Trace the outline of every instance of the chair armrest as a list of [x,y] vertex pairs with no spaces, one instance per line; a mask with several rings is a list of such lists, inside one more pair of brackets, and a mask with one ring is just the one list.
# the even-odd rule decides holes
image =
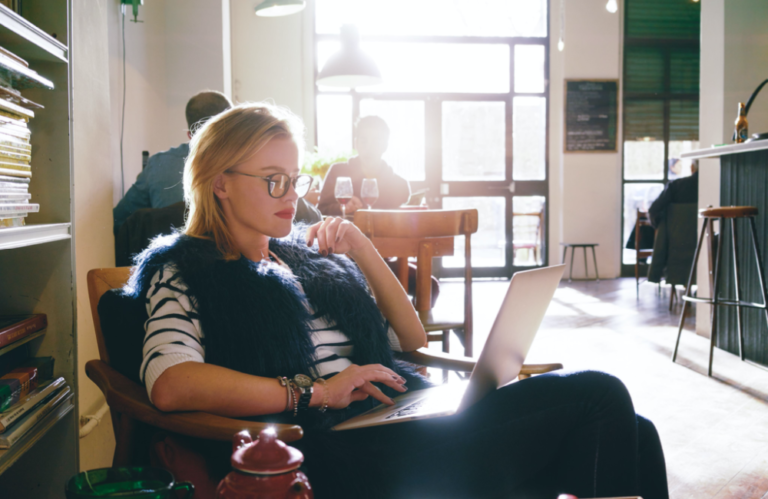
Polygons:
[[409,352],[396,352],[396,358],[404,361],[423,366],[444,369],[461,372],[471,372],[474,368],[476,361],[470,358],[456,356],[423,348]]
[[[471,372],[474,368],[476,361],[472,359],[464,357],[460,357],[424,348],[409,352],[396,353],[397,358],[411,363],[428,367],[438,368],[461,372]],[[557,370],[562,369],[563,365],[559,363],[552,363],[550,364],[527,364],[523,365],[520,374],[526,377],[537,374],[542,374]]]
[[296,441],[303,437],[303,429],[297,425],[271,424],[235,419],[202,412],[178,412],[168,413],[157,410],[150,402],[145,388],[124,376],[100,360],[90,360],[85,367],[87,376],[99,386],[112,410],[153,426],[184,435],[211,440],[230,441],[235,434],[242,430],[247,430],[253,435],[258,435],[261,430],[269,426],[276,430],[278,438],[286,442]]

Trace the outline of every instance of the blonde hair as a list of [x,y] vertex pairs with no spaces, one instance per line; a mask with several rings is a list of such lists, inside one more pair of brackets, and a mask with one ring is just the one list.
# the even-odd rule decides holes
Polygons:
[[304,126],[300,119],[286,109],[267,103],[246,103],[234,107],[216,116],[204,124],[194,135],[190,144],[190,153],[186,161],[183,175],[184,197],[189,210],[183,232],[189,236],[213,240],[226,260],[240,259],[240,253],[236,248],[219,200],[214,193],[214,183],[218,175],[250,158],[273,138],[279,136],[291,138],[297,145],[300,155],[304,148]]

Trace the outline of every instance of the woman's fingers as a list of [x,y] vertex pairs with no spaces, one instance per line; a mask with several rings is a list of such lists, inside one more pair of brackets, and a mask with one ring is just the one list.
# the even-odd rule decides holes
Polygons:
[[314,244],[314,240],[319,229],[323,222],[319,222],[312,225],[307,229],[305,237],[308,247],[310,247]]
[[357,391],[361,391],[369,395],[383,403],[387,405],[394,405],[394,401],[383,393],[380,389],[375,386],[370,382],[366,382],[361,386],[357,388]]

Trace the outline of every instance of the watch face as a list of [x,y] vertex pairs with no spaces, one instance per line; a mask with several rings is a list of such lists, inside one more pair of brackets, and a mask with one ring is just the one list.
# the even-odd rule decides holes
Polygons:
[[303,388],[307,388],[312,386],[313,384],[313,380],[308,376],[303,374],[299,374],[294,377],[294,381],[299,387]]

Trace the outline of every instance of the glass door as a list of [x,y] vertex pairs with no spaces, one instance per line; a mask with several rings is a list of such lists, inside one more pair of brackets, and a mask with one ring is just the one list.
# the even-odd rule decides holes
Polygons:
[[[319,152],[330,156],[353,149],[353,123],[362,116],[377,115],[386,121],[391,131],[388,149],[383,158],[398,174],[410,181],[412,192],[425,191],[430,209],[453,209],[476,208],[479,212],[479,231],[472,236],[472,264],[474,277],[509,278],[515,271],[547,264],[547,236],[548,8],[547,0],[511,3],[504,0],[480,5],[470,2],[449,3],[436,10],[428,7],[428,0],[412,0],[409,20],[393,14],[388,1],[348,2],[341,0],[316,0],[316,71],[340,48],[338,29],[343,20],[357,24],[363,37],[359,47],[377,63],[385,81],[377,86],[344,89],[316,86],[316,135]],[[463,277],[464,238],[457,238],[455,255],[435,261],[434,272],[439,277]]]

